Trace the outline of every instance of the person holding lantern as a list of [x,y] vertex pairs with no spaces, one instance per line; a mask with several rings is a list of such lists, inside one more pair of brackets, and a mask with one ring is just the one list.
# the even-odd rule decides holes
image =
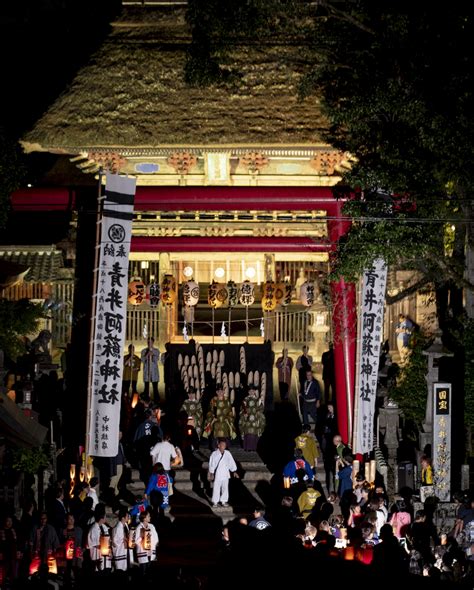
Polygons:
[[96,571],[103,571],[106,569],[110,569],[112,564],[111,559],[111,553],[109,529],[105,522],[105,505],[99,502],[94,511],[94,523],[89,530],[87,537],[87,547],[89,548],[90,558],[94,566]]
[[40,516],[40,524],[33,527],[31,541],[31,552],[33,559],[45,564],[48,564],[48,557],[53,554],[59,546],[59,539],[53,526],[48,523],[47,512],[42,512]]
[[158,363],[160,359],[160,351],[156,348],[154,348],[154,338],[150,337],[147,342],[147,347],[142,350],[141,355],[141,359],[143,366],[144,394],[145,398],[149,398],[149,388],[151,382],[153,389],[153,399],[155,402],[159,402],[158,384],[160,379],[159,372]]
[[134,537],[137,560],[142,571],[145,572],[151,562],[156,560],[156,550],[159,540],[157,532],[155,528],[151,523],[151,513],[147,510],[139,514],[139,523],[134,533]]
[[128,354],[124,356],[123,380],[122,383],[122,391],[125,395],[129,395],[130,385],[132,385],[132,394],[137,391],[137,386],[138,374],[141,368],[141,359],[135,354],[135,348],[133,344],[128,345]]
[[118,513],[118,520],[111,533],[113,562],[116,570],[126,571],[128,567],[129,531],[129,521],[130,519],[127,508],[121,507]]
[[263,433],[265,426],[265,417],[259,397],[258,392],[255,388],[251,386],[247,397],[243,400],[240,414],[239,425],[240,431],[243,441],[243,447],[244,451],[256,451],[259,438]]
[[66,563],[66,573],[70,578],[72,571],[82,566],[82,539],[83,535],[81,527],[75,526],[75,520],[73,514],[69,513],[67,515],[65,528],[61,532],[61,541],[64,547],[64,555]]

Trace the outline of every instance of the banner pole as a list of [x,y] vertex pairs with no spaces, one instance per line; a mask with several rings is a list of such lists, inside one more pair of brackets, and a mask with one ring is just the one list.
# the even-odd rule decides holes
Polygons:
[[99,273],[100,241],[101,243],[101,217],[103,201],[102,186],[103,170],[99,167],[98,178],[98,201],[96,219],[95,253],[94,258],[94,271],[91,312],[90,331],[89,356],[88,381],[86,419],[85,444],[86,472],[86,479],[88,476],[88,472],[87,468],[90,449],[91,421],[92,389],[93,391],[93,369],[94,347],[94,341],[96,317],[97,297],[97,289]]
[[356,351],[356,356],[355,363],[356,369],[355,376],[354,407],[353,411],[354,413],[352,427],[352,448],[355,453],[357,453],[358,422],[359,408],[359,401],[360,373],[359,368],[360,364],[361,348],[362,318],[361,300],[362,298],[362,278],[359,278],[356,300],[356,308],[358,312],[357,317]]

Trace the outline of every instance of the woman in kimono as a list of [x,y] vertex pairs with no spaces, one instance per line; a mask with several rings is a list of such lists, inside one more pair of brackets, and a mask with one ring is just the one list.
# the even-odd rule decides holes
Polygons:
[[156,550],[159,540],[157,532],[155,528],[151,523],[151,516],[149,511],[145,511],[140,514],[139,519],[139,524],[135,530],[134,535],[136,554],[137,560],[142,571],[146,571],[149,565],[149,563],[156,560]]

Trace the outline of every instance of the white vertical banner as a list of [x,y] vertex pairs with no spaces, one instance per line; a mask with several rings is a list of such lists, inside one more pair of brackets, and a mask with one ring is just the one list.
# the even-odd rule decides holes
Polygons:
[[89,455],[101,457],[113,457],[117,455],[119,430],[123,364],[122,360],[126,331],[128,274],[128,265],[131,240],[136,179],[107,173],[101,225],[101,235],[99,263],[96,285],[96,305],[93,354],[92,359],[92,383],[90,387],[89,414],[88,421]]
[[433,444],[432,451],[434,478],[434,492],[441,502],[449,502],[451,493],[451,391],[452,387],[450,383],[433,383]]
[[363,454],[372,452],[374,444],[374,417],[381,344],[383,333],[384,308],[387,272],[387,265],[383,259],[378,259],[363,274],[361,298],[359,308],[360,314],[357,357],[358,361],[356,372],[357,381],[355,397],[354,436],[354,452]]

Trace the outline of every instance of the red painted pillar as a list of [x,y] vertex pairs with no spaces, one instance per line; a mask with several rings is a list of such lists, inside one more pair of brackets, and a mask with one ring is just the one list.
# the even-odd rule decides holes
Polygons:
[[[335,385],[338,428],[344,442],[351,444],[354,392],[356,341],[357,322],[355,288],[354,283],[347,283],[342,279],[331,283],[331,293],[333,305],[333,312],[332,316],[334,349],[335,373]],[[328,220],[328,232],[330,240],[335,251],[337,241],[349,231],[351,220],[342,216],[342,202],[339,202],[333,220]]]

